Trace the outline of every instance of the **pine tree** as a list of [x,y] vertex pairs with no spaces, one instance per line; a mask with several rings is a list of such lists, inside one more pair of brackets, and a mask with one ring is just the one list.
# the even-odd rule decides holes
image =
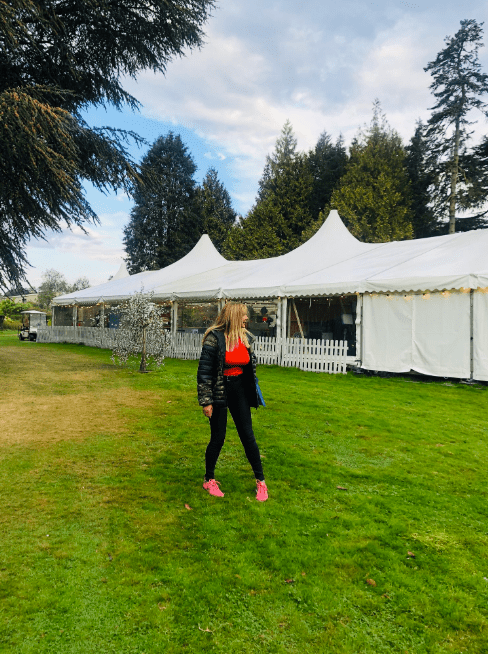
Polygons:
[[310,204],[310,210],[314,221],[318,218],[319,214],[330,202],[333,190],[335,189],[344,173],[347,162],[347,154],[342,135],[337,139],[336,143],[333,143],[331,137],[327,132],[322,132],[314,149],[308,153],[308,160],[313,180],[313,189]]
[[168,63],[187,49],[201,46],[203,41],[202,26],[209,16],[215,0],[85,0],[10,0],[0,3],[0,119],[2,126],[0,141],[0,286],[17,283],[25,277],[25,246],[30,237],[42,238],[47,229],[59,230],[65,225],[82,224],[98,220],[85,198],[82,182],[85,178],[101,189],[123,188],[130,193],[136,178],[136,169],[126,150],[126,138],[140,139],[134,134],[109,128],[93,129],[83,119],[82,113],[87,107],[109,104],[121,109],[125,104],[134,109],[138,106],[137,100],[123,89],[121,80],[127,77],[136,78],[139,71],[150,69],[164,73]]
[[339,185],[332,193],[331,204],[322,214],[326,217],[329,208],[336,208],[349,229],[358,239],[369,242],[381,242],[412,238],[410,186],[405,167],[405,152],[400,136],[388,124],[385,117],[382,113],[379,101],[375,101],[372,122],[368,129],[360,132],[351,145],[349,162]]
[[196,199],[196,184],[193,176],[196,170],[196,166],[186,147],[179,136],[170,132],[167,136],[158,138],[143,159],[141,163],[140,182],[134,195],[135,205],[131,212],[129,224],[124,229],[124,243],[127,256],[127,266],[130,274],[148,270],[160,269],[180,259],[192,249],[202,234],[202,227]]
[[302,233],[312,221],[310,208],[313,189],[313,180],[307,156],[296,151],[297,142],[289,122],[287,120],[277,141],[273,154],[267,156],[265,168],[259,184],[259,190],[256,202],[246,217],[232,230],[224,247],[225,257],[239,259],[258,259],[283,254],[297,247],[303,240]]
[[281,133],[276,142],[273,154],[267,156],[263,174],[259,182],[258,201],[264,200],[268,194],[276,191],[276,182],[279,178],[282,172],[286,170],[294,160],[296,156],[297,140],[293,132],[292,124],[287,120],[282,129]]
[[472,109],[477,109],[488,116],[488,105],[480,98],[488,92],[488,75],[481,72],[481,66],[478,59],[478,52],[482,44],[482,24],[472,20],[461,20],[461,27],[454,36],[445,38],[446,46],[424,70],[430,72],[434,79],[430,87],[437,101],[433,108],[433,114],[429,120],[426,134],[431,152],[430,166],[436,177],[436,183],[432,189],[433,208],[438,219],[449,218],[449,233],[454,233],[456,228],[456,209],[466,210],[479,203],[479,197],[473,193],[473,182],[468,176],[469,168],[463,168],[462,161],[470,157],[467,148],[470,135],[468,128],[472,123],[468,118]]
[[412,213],[411,219],[414,238],[423,238],[438,234],[438,222],[430,203],[431,199],[430,189],[436,180],[432,172],[426,165],[430,155],[428,143],[425,137],[425,126],[419,120],[414,134],[406,148],[405,165],[411,189],[412,205],[411,203]]
[[283,231],[283,217],[271,200],[266,200],[256,205],[241,222],[237,224],[232,228],[224,245],[223,255],[228,259],[243,260],[269,258],[285,253],[283,241],[278,234]]
[[273,191],[267,191],[264,199],[258,201],[236,228],[232,230],[224,247],[224,255],[229,258],[240,259],[257,259],[280,255],[290,251],[303,242],[303,232],[313,220],[310,211],[310,199],[312,191],[312,179],[306,156],[299,153],[287,166],[280,169],[275,177],[271,178]]
[[217,171],[211,167],[204,178],[201,186],[197,190],[197,200],[198,208],[201,218],[203,231],[208,234],[214,245],[220,253],[222,251],[224,243],[227,238],[232,227],[236,223],[237,215],[233,208],[230,196],[224,185],[219,181]]
[[468,217],[458,218],[456,224],[456,231],[463,231],[488,227],[488,208],[486,202],[488,195],[488,137],[485,136],[480,143],[476,146],[466,155],[462,158],[461,168],[466,171],[466,176],[470,181],[470,191],[471,207],[478,210],[478,212]]

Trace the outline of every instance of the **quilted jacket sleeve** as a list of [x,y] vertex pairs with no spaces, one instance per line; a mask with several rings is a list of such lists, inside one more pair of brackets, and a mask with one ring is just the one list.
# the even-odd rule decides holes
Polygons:
[[218,342],[216,337],[210,333],[205,340],[202,349],[197,374],[197,383],[198,399],[199,405],[204,406],[213,404],[213,386],[216,373],[218,358]]

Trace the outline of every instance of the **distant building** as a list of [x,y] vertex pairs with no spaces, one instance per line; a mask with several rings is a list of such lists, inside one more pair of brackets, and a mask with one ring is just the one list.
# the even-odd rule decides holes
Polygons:
[[31,288],[30,289],[16,288],[9,291],[4,295],[0,297],[1,300],[7,298],[17,303],[31,303],[36,304],[38,301],[38,293],[35,289]]

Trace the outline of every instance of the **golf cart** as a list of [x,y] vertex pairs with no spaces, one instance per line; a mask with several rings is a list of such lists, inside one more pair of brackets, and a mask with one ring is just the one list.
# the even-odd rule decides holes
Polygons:
[[19,332],[19,340],[26,340],[35,341],[37,338],[37,332],[38,328],[46,327],[47,323],[47,313],[34,310],[21,312],[22,318],[22,326]]

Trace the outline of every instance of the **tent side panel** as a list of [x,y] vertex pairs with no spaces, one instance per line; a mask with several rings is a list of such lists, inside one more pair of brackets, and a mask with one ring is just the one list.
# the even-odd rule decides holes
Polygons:
[[448,377],[465,378],[470,377],[470,296],[469,292],[446,291],[413,295],[412,363],[412,369],[423,374]]
[[488,289],[474,291],[473,297],[473,376],[475,380],[488,381]]
[[396,372],[409,372],[412,367],[412,314],[413,306],[412,297],[401,294],[379,295],[365,293],[363,297],[363,356],[362,367],[369,370]]

